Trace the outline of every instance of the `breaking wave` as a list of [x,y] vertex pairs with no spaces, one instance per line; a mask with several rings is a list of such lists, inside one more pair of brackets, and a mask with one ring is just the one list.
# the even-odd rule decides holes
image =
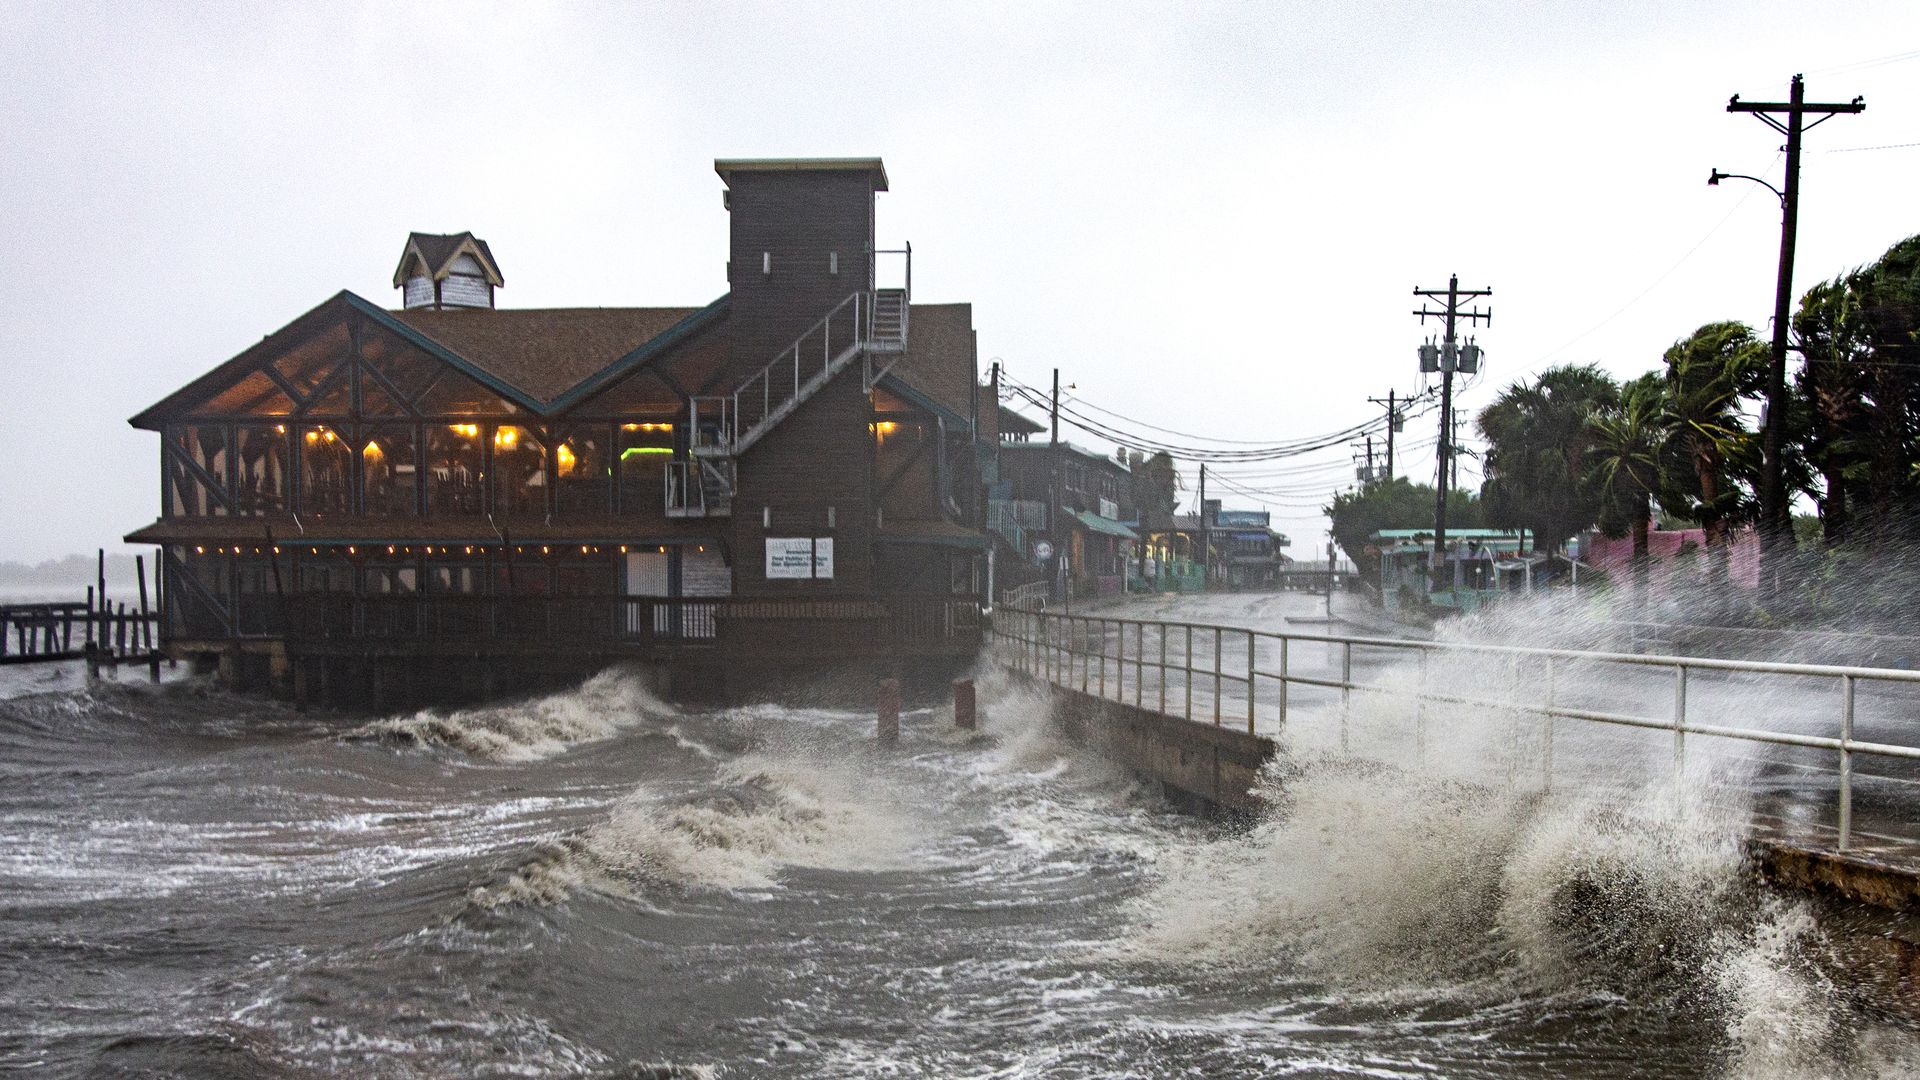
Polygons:
[[675,801],[643,789],[616,803],[606,819],[583,833],[543,845],[536,857],[500,884],[476,889],[470,899],[485,909],[516,903],[549,904],[562,902],[582,888],[634,897],[652,886],[729,890],[771,887],[791,866],[848,872],[899,868],[919,831],[910,811],[839,763],[753,754],[720,766],[713,787]]
[[1834,951],[1805,902],[1785,900],[1758,884],[1746,863],[1743,816],[1689,802],[1677,815],[1671,787],[1609,798],[1510,793],[1354,761],[1281,759],[1265,775],[1262,788],[1274,809],[1250,830],[1170,852],[1157,864],[1155,884],[1133,905],[1133,928],[1116,949],[1130,960],[1257,981],[1305,973],[1356,993],[1489,1005],[1525,998],[1617,998],[1702,1019],[1724,1035],[1730,1076],[1895,1075],[1859,1047],[1838,1047],[1848,1007],[1824,972]]
[[379,719],[351,733],[350,738],[393,740],[420,745],[450,747],[489,761],[506,762],[529,761],[556,756],[581,743],[606,739],[640,718],[672,715],[675,710],[648,691],[640,671],[618,667],[601,672],[572,689],[533,699],[448,712],[424,710],[408,716]]

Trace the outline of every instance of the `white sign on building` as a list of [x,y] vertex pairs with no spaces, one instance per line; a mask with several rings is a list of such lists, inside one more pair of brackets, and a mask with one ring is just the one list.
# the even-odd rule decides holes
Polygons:
[[788,538],[768,537],[765,541],[765,574],[768,579],[832,579],[834,575],[833,558],[833,537],[796,537]]

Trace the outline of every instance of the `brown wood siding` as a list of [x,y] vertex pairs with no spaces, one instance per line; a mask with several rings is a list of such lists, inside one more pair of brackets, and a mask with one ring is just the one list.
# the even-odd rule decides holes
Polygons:
[[[857,369],[848,369],[775,427],[740,459],[732,523],[736,594],[744,596],[835,596],[863,594],[873,588],[872,551],[875,526],[871,492],[871,459],[868,404]],[[768,537],[831,536],[835,542],[835,576],[832,581],[766,579],[764,538]],[[763,529],[763,507],[772,509],[772,527]],[[827,526],[827,507],[835,509],[835,527]]]
[[[729,267],[733,337],[730,365],[735,380],[757,371],[834,306],[853,293],[868,289],[874,203],[873,174],[864,171],[734,173],[729,180],[730,230]],[[839,274],[829,273],[830,252],[838,252]],[[762,253],[771,255],[772,273],[762,274]]]

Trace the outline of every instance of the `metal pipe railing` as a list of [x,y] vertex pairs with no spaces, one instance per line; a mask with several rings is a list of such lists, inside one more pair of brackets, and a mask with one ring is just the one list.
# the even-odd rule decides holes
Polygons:
[[[1561,720],[1670,732],[1673,738],[1673,773],[1678,791],[1686,774],[1687,738],[1692,735],[1837,753],[1837,828],[1839,850],[1849,850],[1854,838],[1855,755],[1920,762],[1920,747],[1855,738],[1859,684],[1920,685],[1920,670],[1581,651],[1568,649],[1337,635],[1306,635],[1204,624],[1064,615],[1026,608],[1012,613],[998,639],[1019,643],[1026,670],[1058,686],[1072,687],[1078,659],[1080,691],[1092,693],[1096,647],[1099,667],[1098,693],[1107,696],[1106,665],[1109,635],[1115,640],[1116,700],[1125,701],[1126,632],[1134,632],[1134,705],[1144,708],[1146,672],[1153,669],[1158,686],[1158,712],[1194,721],[1195,675],[1213,678],[1212,723],[1222,724],[1227,687],[1244,687],[1247,732],[1257,732],[1257,685],[1262,678],[1274,683],[1276,731],[1288,724],[1291,687],[1308,687],[1337,691],[1341,750],[1351,753],[1349,725],[1355,692],[1413,700],[1416,760],[1425,762],[1429,706],[1445,705],[1513,714],[1539,713],[1543,789],[1550,790],[1554,772],[1554,722]],[[1838,681],[1842,698],[1838,737],[1704,722],[1689,717],[1691,677],[1702,672]],[[1561,682],[1569,662],[1657,669],[1672,672],[1672,707],[1663,717],[1601,711],[1561,703]],[[1544,700],[1533,703],[1440,692],[1432,684],[1431,660],[1436,656],[1495,657],[1508,661],[1510,682],[1519,689],[1524,664],[1535,659],[1544,666]],[[1353,670],[1355,649],[1374,649],[1419,657],[1418,680],[1413,690],[1357,681]],[[1296,671],[1291,654],[1297,644],[1339,649],[1339,677],[1321,677]],[[1223,665],[1226,634],[1245,634],[1247,663],[1242,674]],[[1177,671],[1183,682],[1178,714],[1169,711],[1168,680]],[[1213,634],[1212,655],[1196,663],[1195,632]],[[1260,641],[1268,641],[1278,670],[1259,667]],[[1180,634],[1184,656],[1169,660],[1168,633]],[[1158,659],[1150,662],[1145,641],[1150,625],[1158,642]]]

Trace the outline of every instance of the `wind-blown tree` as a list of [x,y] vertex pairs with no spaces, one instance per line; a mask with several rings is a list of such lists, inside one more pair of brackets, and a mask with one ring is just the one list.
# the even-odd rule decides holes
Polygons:
[[1655,494],[1664,508],[1701,523],[1710,574],[1724,582],[1730,527],[1752,517],[1756,508],[1754,492],[1760,469],[1760,439],[1745,426],[1744,404],[1761,393],[1769,350],[1743,322],[1718,322],[1706,324],[1665,351],[1663,423],[1667,434],[1661,450],[1660,490]]
[[[1332,504],[1322,509],[1330,517],[1335,541],[1366,582],[1379,586],[1379,559],[1367,555],[1367,548],[1375,532],[1392,529],[1432,529],[1437,492],[1433,485],[1416,485],[1402,477],[1394,477],[1335,495]],[[1465,528],[1481,527],[1483,520],[1481,503],[1470,492],[1449,490],[1447,515],[1450,527]]]
[[1667,432],[1663,424],[1665,388],[1663,375],[1651,371],[1621,386],[1618,407],[1598,413],[1588,423],[1590,478],[1600,493],[1599,528],[1610,537],[1632,537],[1631,571],[1637,595],[1644,599],[1649,557],[1649,528],[1653,497],[1660,485],[1660,455]]
[[1570,537],[1595,523],[1601,511],[1601,493],[1591,474],[1592,419],[1619,407],[1619,387],[1594,364],[1557,366],[1541,373],[1533,382],[1515,382],[1478,415],[1478,427],[1488,441],[1482,496],[1487,519],[1493,526],[1529,529],[1546,551],[1555,551]]
[[1167,452],[1161,452],[1148,456],[1135,451],[1128,454],[1132,500],[1141,526],[1148,531],[1163,531],[1172,528],[1173,517],[1183,485],[1173,459]]
[[1901,531],[1920,515],[1920,477],[1916,476],[1915,463],[1920,460],[1920,361],[1920,235],[1896,243],[1869,268],[1850,276],[1848,289],[1857,297],[1859,318],[1867,345],[1865,381],[1870,402],[1865,516],[1866,534],[1876,548],[1884,549],[1901,539]]
[[1859,298],[1849,282],[1859,271],[1816,285],[1803,296],[1792,324],[1804,363],[1796,377],[1798,396],[1807,418],[1800,444],[1810,467],[1822,478],[1816,496],[1823,544],[1830,549],[1848,541],[1856,507],[1864,509],[1868,503],[1867,483],[1872,447],[1872,407],[1867,397],[1869,372],[1866,328],[1859,309]]
[[[1165,531],[1172,528],[1182,482],[1173,458],[1164,451],[1149,456],[1136,451],[1126,451],[1133,506],[1143,533]],[[1143,543],[1136,546],[1137,572],[1144,578],[1148,559],[1148,546]]]

